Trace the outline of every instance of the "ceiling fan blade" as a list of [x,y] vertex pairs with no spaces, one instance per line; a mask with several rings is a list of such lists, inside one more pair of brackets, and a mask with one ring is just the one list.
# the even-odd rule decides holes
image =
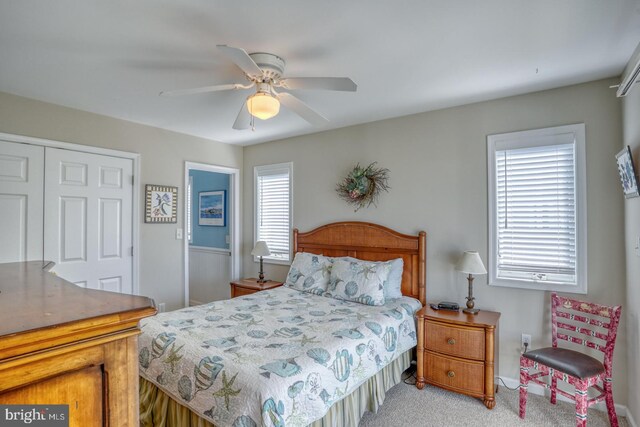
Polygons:
[[278,93],[277,98],[283,105],[291,110],[313,125],[318,126],[328,123],[328,120],[296,97],[288,93]]
[[280,80],[283,87],[293,90],[323,90],[346,91],[356,92],[357,86],[350,78],[332,77],[294,77],[292,78],[287,78]]
[[242,85],[236,84],[226,84],[224,85],[218,85],[187,89],[178,90],[164,91],[160,92],[160,96],[178,96],[195,94],[202,93],[221,91],[238,89],[243,88]]
[[242,104],[241,108],[233,125],[233,129],[240,130],[249,129],[251,122],[251,117],[246,106],[246,101]]
[[217,46],[225,56],[233,62],[246,74],[250,76],[262,76],[262,71],[249,55],[248,55],[246,51],[240,48],[236,48],[225,45],[217,45]]

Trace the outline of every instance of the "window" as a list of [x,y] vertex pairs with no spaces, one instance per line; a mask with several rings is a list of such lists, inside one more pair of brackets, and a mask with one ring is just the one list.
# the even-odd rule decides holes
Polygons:
[[580,293],[587,292],[585,133],[583,124],[488,136],[489,203],[489,281],[490,285]]
[[272,255],[263,259],[276,263],[289,263],[291,259],[291,250],[290,246],[292,217],[291,201],[292,163],[274,164],[254,167],[255,191],[255,241],[266,241]]

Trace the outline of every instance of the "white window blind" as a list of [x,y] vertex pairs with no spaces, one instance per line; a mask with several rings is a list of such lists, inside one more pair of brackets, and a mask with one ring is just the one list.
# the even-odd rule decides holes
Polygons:
[[256,241],[262,240],[267,242],[271,255],[264,259],[278,260],[286,262],[290,260],[291,207],[291,163],[276,165],[255,167],[256,201]]
[[586,179],[585,124],[577,124],[488,136],[489,208],[489,259],[488,272],[490,285],[566,292],[587,293]]
[[574,143],[496,151],[498,243],[497,274],[499,278],[526,279],[576,284],[576,216]]

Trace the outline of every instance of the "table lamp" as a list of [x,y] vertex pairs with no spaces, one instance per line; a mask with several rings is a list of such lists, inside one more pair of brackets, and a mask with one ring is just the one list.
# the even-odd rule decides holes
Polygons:
[[474,300],[472,286],[474,275],[482,275],[487,273],[487,272],[477,251],[465,251],[455,268],[456,270],[464,273],[468,273],[468,295],[466,304],[467,308],[463,310],[464,313],[471,314],[477,314],[480,310],[474,308]]
[[260,260],[260,264],[259,277],[257,281],[259,283],[265,283],[263,268],[263,256],[268,256],[271,254],[269,249],[265,241],[257,241],[254,248],[251,253],[254,256],[258,256]]

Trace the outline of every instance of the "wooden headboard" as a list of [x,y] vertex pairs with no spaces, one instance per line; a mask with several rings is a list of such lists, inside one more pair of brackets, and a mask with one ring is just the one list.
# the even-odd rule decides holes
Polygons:
[[418,299],[424,306],[426,302],[426,234],[423,230],[416,235],[406,235],[376,224],[361,222],[337,222],[325,225],[301,234],[298,229],[294,229],[294,241],[293,245],[294,253],[303,252],[318,254],[334,257],[349,256],[360,259],[374,261],[384,261],[397,258],[403,258],[404,266],[402,281],[402,294]]

